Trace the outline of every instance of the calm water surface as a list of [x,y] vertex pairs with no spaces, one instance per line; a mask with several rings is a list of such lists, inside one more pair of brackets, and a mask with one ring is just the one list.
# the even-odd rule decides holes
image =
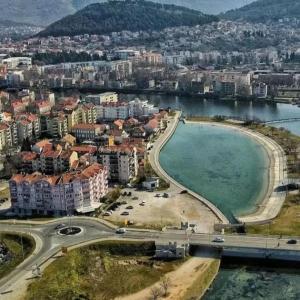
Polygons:
[[160,164],[167,173],[175,179],[192,190],[208,199],[218,207],[226,216],[230,218],[232,212],[235,216],[251,212],[256,209],[256,203],[260,201],[266,191],[268,179],[268,159],[264,148],[254,140],[239,132],[233,129],[210,125],[188,124],[184,124],[180,123],[174,135],[162,150],[160,156]]
[[266,269],[241,266],[230,269],[231,268],[222,268],[219,273],[210,289],[203,298],[205,300],[244,300],[248,299],[259,300],[300,300],[300,273],[295,271],[294,273],[288,272],[287,270],[275,269]]
[[[288,104],[283,104],[279,103],[269,104],[257,102],[251,102],[247,101],[243,102],[231,101],[209,100],[205,100],[194,98],[169,96],[163,95],[164,96],[156,95],[121,95],[120,99],[130,100],[136,97],[149,100],[152,103],[160,107],[170,107],[174,109],[181,109],[186,116],[211,116],[218,115],[233,116],[254,119],[259,119],[265,121],[292,118],[300,118],[300,108],[296,106]],[[278,127],[283,127],[288,129],[296,134],[300,135],[300,121],[295,122],[285,122],[274,125]]]

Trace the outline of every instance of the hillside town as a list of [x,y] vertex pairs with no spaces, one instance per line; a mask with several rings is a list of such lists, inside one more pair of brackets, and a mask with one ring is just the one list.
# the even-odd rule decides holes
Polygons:
[[[94,89],[98,91],[137,91],[195,95],[217,98],[228,98],[239,97],[245,99],[261,99],[294,102],[299,101],[299,36],[298,25],[294,28],[289,21],[283,20],[275,26],[224,21],[196,27],[182,27],[168,28],[158,33],[164,40],[163,44],[154,42],[148,48],[141,39],[141,46],[137,44],[130,46],[129,37],[136,34],[132,32],[113,33],[109,36],[85,35],[69,37],[30,38],[22,41],[1,43],[0,52],[0,86],[12,88],[46,88],[59,90],[75,88],[80,89]],[[223,45],[232,44],[236,49],[218,47],[214,41]],[[144,32],[137,32],[135,38],[140,39]],[[285,40],[276,40],[278,36],[284,36]],[[251,49],[247,48],[249,44],[253,45]],[[189,45],[186,50],[182,45]],[[205,43],[212,45],[206,47]],[[196,44],[193,48],[193,40]],[[238,43],[244,43],[244,47]]]

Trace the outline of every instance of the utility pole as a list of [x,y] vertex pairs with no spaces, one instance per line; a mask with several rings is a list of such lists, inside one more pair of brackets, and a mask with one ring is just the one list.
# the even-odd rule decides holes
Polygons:
[[23,261],[25,257],[24,252],[23,239],[22,233],[21,235],[21,248]]

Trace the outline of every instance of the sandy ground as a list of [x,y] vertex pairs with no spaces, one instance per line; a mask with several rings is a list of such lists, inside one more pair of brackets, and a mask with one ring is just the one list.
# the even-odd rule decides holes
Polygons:
[[[187,290],[201,275],[205,276],[206,270],[214,260],[214,258],[204,257],[192,257],[186,262],[176,270],[167,274],[166,276],[169,280],[170,284],[169,295],[163,299],[171,300],[175,300],[184,299],[184,294],[185,296]],[[157,283],[137,293],[125,297],[115,298],[118,300],[143,300],[152,299],[152,295],[151,290],[154,288],[161,288],[161,282],[157,282]]]
[[[213,231],[214,224],[219,222],[216,216],[211,211],[211,210],[196,199],[188,194],[179,194],[177,190],[170,189],[165,192],[170,196],[167,198],[162,197],[164,192],[154,192],[136,191],[131,188],[132,197],[123,196],[118,200],[121,202],[126,200],[127,204],[122,206],[109,217],[105,217],[105,219],[115,222],[133,221],[136,226],[146,225],[155,228],[167,226],[180,226],[181,222],[189,221],[189,223],[196,224],[196,232],[206,233]],[[129,216],[120,216],[123,211],[129,211]],[[145,206],[140,206],[141,201],[145,201]],[[125,209],[129,205],[133,206],[133,209]],[[134,196],[138,198],[138,200],[133,200]]]

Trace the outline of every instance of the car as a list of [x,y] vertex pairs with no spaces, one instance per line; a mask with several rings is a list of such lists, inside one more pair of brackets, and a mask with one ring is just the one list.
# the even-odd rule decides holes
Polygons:
[[179,193],[181,194],[185,194],[189,192],[187,190],[183,190]]
[[123,216],[128,216],[129,214],[129,212],[125,211],[120,214]]
[[117,228],[116,231],[117,234],[122,234],[126,233],[126,229],[124,228]]
[[287,241],[287,244],[297,244],[297,240],[293,239],[291,239]]
[[133,206],[130,205],[125,208],[127,209],[133,209]]
[[213,240],[213,242],[221,243],[225,242],[225,239],[221,237],[215,237]]
[[143,202],[138,205],[142,206],[145,206],[145,202]]
[[110,212],[106,212],[102,215],[107,216],[111,216],[112,213]]
[[67,226],[64,224],[58,224],[55,228],[55,230],[58,230],[63,228]]

